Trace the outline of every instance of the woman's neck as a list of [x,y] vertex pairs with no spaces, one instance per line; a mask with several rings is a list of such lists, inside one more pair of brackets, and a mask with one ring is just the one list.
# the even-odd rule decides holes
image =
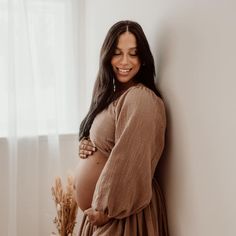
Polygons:
[[132,80],[126,83],[119,83],[117,87],[117,92],[123,92],[130,88],[131,87],[137,85],[135,84],[139,84],[138,83]]

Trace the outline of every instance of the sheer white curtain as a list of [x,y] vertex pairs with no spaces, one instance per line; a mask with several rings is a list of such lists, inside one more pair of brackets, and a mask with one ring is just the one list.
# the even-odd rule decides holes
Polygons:
[[0,0],[0,184],[1,188],[0,199],[0,234],[11,236],[49,235],[54,230],[53,219],[55,213],[51,193],[51,187],[54,177],[58,175],[63,176],[67,175],[68,170],[73,170],[73,166],[76,162],[76,156],[77,134],[81,118],[84,114],[84,103],[85,87],[81,78],[83,74],[83,48],[79,46],[83,39],[82,17],[78,14],[83,12],[81,1],[71,0]]

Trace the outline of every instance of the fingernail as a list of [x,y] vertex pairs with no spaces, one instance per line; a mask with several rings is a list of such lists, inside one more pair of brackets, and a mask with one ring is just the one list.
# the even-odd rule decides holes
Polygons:
[[92,150],[95,151],[96,149],[94,146]]

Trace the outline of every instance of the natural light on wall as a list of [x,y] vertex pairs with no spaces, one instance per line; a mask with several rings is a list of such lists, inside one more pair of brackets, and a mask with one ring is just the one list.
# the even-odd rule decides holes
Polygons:
[[79,115],[78,102],[78,73],[76,53],[76,38],[74,29],[76,23],[73,19],[72,8],[72,1],[56,0],[0,0],[0,94],[0,105],[1,109],[0,122],[0,137],[5,137],[13,135],[22,136],[43,135],[53,133],[61,134],[66,133],[74,133],[78,132]]

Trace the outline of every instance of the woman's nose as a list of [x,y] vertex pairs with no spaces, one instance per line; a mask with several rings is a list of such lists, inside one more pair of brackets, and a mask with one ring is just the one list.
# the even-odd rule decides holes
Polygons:
[[123,55],[120,62],[123,66],[124,65],[128,63],[128,56],[127,55]]

